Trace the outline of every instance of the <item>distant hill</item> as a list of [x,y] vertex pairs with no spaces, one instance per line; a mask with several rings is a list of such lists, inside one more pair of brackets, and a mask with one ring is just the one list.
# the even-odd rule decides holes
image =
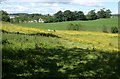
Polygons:
[[120,14],[112,14],[112,16],[119,16]]

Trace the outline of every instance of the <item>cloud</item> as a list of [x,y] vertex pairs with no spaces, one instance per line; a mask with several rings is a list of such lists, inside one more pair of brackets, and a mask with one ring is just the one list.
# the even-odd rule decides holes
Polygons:
[[101,0],[97,1],[99,0],[89,0],[91,1],[85,0],[72,0],[71,3],[75,4],[79,4],[85,6],[90,6],[99,7],[103,6],[103,2],[102,4],[103,0]]
[[72,5],[73,4],[77,4],[85,6],[100,7],[103,7],[105,5],[103,4],[113,3],[111,2],[116,3],[120,1],[118,0],[89,0],[91,1],[85,0],[71,0]]
[[8,0],[5,2],[35,2],[48,3],[63,3],[61,2],[65,3],[63,2],[69,3],[71,1],[69,0]]
[[[56,3],[61,2],[69,2],[73,1],[84,2],[118,2],[120,0],[89,0],[91,1],[85,0],[8,0],[6,1],[13,2],[58,2]],[[2,0],[0,1],[4,1],[6,0]]]
[[[5,4],[10,3],[20,3],[20,4],[24,2],[29,3],[46,3],[48,4],[47,5],[55,3],[62,4],[75,4],[83,6],[96,7],[100,7],[104,6],[104,3],[109,2],[117,2],[120,0],[89,0],[91,1],[85,0],[0,0],[0,3],[7,3]],[[46,5],[46,4],[45,4],[45,5]]]
[[19,3],[15,2],[13,2],[9,3],[10,4],[6,3],[2,4],[2,7],[0,7],[0,10],[4,10],[8,12],[9,13],[39,13],[46,14],[51,13],[52,14],[60,10],[61,9],[58,3],[50,3],[52,4],[47,3],[43,3],[29,2],[31,3],[23,2]]
[[[89,0],[91,1],[85,0],[6,0],[3,2],[8,2],[8,3],[13,2],[17,3],[15,2],[20,3],[26,2],[29,3],[48,3],[48,5],[51,4],[56,3],[58,3],[61,4],[59,3],[64,4],[78,4],[83,6],[87,6],[100,7],[104,5],[104,3],[109,2],[117,2],[120,0]],[[4,0],[2,0],[2,1],[3,1]]]
[[[106,4],[108,4],[108,2],[113,2],[113,0],[90,0],[91,1],[85,0],[7,0],[2,3],[2,7],[0,7],[0,11],[2,8],[2,10],[6,10],[9,13],[20,13],[18,12],[23,13],[39,13],[46,14],[50,13],[48,14],[53,14],[60,10],[64,11],[67,10],[75,11],[76,10],[81,10],[85,12],[86,13],[89,11],[87,10],[94,9],[98,9],[104,7],[106,7]],[[119,0],[114,0],[116,2]]]

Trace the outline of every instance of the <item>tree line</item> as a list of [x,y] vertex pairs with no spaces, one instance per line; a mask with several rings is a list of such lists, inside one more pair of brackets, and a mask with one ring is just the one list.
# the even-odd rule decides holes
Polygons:
[[69,10],[63,11],[65,12],[59,11],[53,15],[53,17],[48,19],[46,22],[50,23],[48,22],[56,22],[69,21],[83,20],[94,20],[102,18],[110,18],[111,16],[111,11],[112,10],[108,9],[103,8],[103,9],[98,10],[100,11],[95,12],[95,10],[92,10],[87,13],[87,15],[85,15],[83,11],[74,11],[74,12]]
[[56,22],[70,21],[83,20],[95,20],[101,18],[110,18],[111,16],[111,11],[112,10],[108,9],[102,8],[104,9],[100,9],[100,10],[96,12],[95,10],[91,10],[85,15],[83,11],[73,11],[67,10],[63,12],[61,11],[59,11],[53,15],[47,14],[48,15],[36,14],[31,14],[23,13],[13,14],[16,15],[15,17],[10,19],[9,15],[11,14],[9,14],[5,11],[1,10],[0,13],[0,18],[1,16],[0,20],[8,22],[10,22],[15,23],[13,22],[17,23],[22,22],[27,22],[33,20],[34,20],[38,21],[40,17],[41,18],[43,19],[45,23]]
[[[5,11],[1,10],[0,13],[0,21],[2,21],[14,23],[21,23],[25,22],[34,21],[34,19],[37,23],[40,18],[44,20],[46,20],[52,17],[52,16],[48,14],[44,15],[35,13],[34,14],[20,13],[13,14],[9,14]],[[10,16],[14,16],[14,18],[10,18]]]

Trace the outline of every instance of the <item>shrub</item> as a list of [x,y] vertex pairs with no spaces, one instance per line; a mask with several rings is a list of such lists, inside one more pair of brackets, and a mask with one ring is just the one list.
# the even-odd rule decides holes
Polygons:
[[102,32],[107,33],[108,33],[108,30],[106,26],[103,26],[102,31]]
[[118,27],[111,27],[111,33],[118,33]]
[[68,30],[72,30],[72,27],[75,25],[71,23],[69,24],[68,25],[66,29]]
[[74,24],[70,23],[67,27],[67,30],[75,30],[80,31],[78,30],[83,30],[83,28],[81,24]]

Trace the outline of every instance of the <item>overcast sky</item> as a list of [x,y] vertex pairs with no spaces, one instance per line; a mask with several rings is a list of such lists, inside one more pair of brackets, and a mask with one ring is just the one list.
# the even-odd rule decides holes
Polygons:
[[118,1],[120,0],[0,0],[0,10],[4,10],[8,12],[9,13],[34,13],[49,14],[53,14],[60,10],[63,11],[67,10],[76,11],[82,11],[86,14],[89,11],[95,9],[97,11],[101,9],[102,8],[110,9],[112,12],[112,14],[117,14],[118,12]]

